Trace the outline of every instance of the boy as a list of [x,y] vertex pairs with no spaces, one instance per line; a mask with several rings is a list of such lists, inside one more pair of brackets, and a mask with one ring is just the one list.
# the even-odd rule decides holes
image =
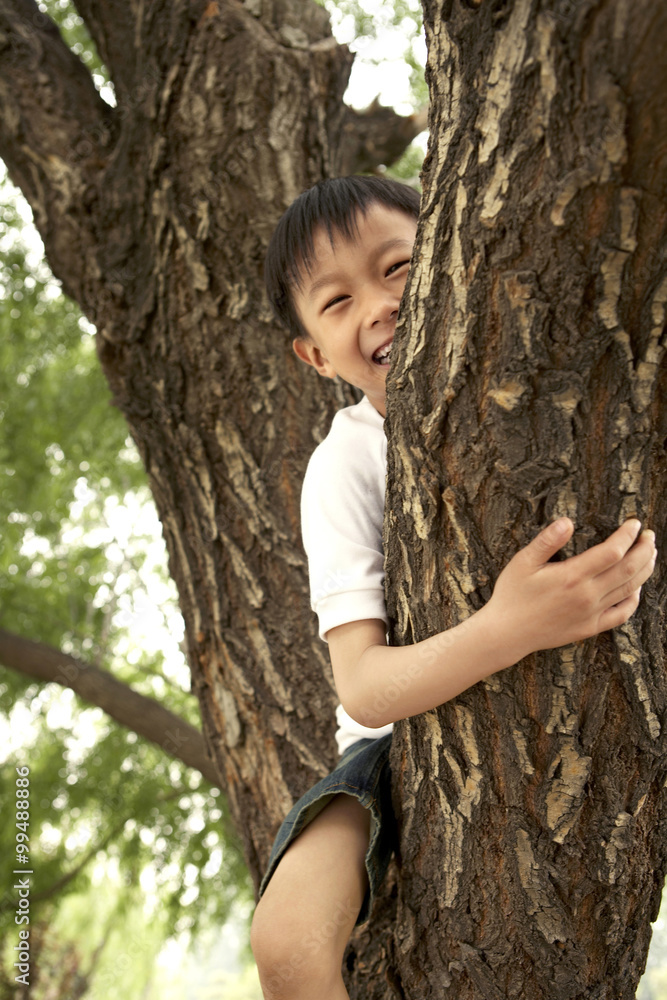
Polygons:
[[[302,494],[302,526],[309,567],[312,601],[323,639],[328,642],[335,683],[342,705],[337,711],[340,764],[297,803],[278,833],[253,923],[252,943],[266,999],[344,1000],[347,996],[341,973],[342,956],[353,926],[365,919],[391,853],[392,824],[388,759],[392,722],[435,708],[484,678],[515,663],[533,651],[565,645],[624,623],[636,609],[641,586],[652,572],[656,556],[653,535],[634,520],[627,521],[603,543],[561,563],[548,561],[570,539],[574,527],[567,517],[553,522],[511,560],[499,577],[488,604],[448,633],[446,643],[437,635],[413,646],[389,647],[386,643],[382,541],[386,444],[384,437],[385,387],[394,330],[414,242],[420,198],[411,189],[383,178],[353,177],[326,181],[300,196],[280,220],[267,255],[267,289],[276,313],[294,336],[293,347],[299,358],[325,377],[339,376],[364,392],[363,402],[336,413],[329,435],[316,450],[308,466]],[[396,681],[403,692],[400,700],[379,697]]]

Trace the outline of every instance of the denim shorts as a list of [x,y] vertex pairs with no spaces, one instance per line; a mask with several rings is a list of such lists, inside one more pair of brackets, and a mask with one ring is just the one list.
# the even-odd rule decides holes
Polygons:
[[281,825],[272,848],[267,870],[258,891],[261,896],[287,848],[304,829],[322,810],[336,794],[350,794],[371,812],[370,839],[365,861],[369,886],[356,923],[360,924],[366,921],[396,845],[396,825],[391,798],[391,777],[389,758],[392,737],[391,733],[378,739],[361,739],[346,749],[332,772],[316,784],[296,802]]

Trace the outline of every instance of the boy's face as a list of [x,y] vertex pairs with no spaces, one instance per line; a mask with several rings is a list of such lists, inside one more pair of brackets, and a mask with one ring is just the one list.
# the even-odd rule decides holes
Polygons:
[[416,220],[400,211],[375,203],[365,213],[357,216],[357,237],[350,241],[340,234],[335,234],[333,248],[326,232],[319,230],[314,233],[314,257],[310,273],[304,271],[301,288],[294,291],[294,302],[301,321],[311,339],[297,339],[292,343],[298,356],[325,377],[339,376],[364,392],[381,415],[385,416],[385,382],[390,360],[389,354],[417,227]]

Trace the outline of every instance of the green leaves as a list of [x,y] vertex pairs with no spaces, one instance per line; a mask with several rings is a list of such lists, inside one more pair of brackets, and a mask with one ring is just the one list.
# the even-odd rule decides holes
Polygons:
[[98,90],[112,86],[107,69],[101,61],[94,43],[91,38],[84,21],[79,15],[74,4],[69,0],[40,0],[38,5],[40,10],[57,25],[63,38],[67,44],[79,57],[91,73]]
[[[90,543],[91,533],[82,529],[101,517],[107,500],[130,491],[142,491],[146,497],[145,477],[121,416],[110,404],[110,396],[96,360],[92,329],[73,302],[66,298],[43,266],[30,267],[30,251],[19,235],[20,218],[15,206],[8,202],[0,215],[0,292],[4,301],[0,321],[0,523],[3,527],[0,545],[0,618],[4,627],[59,646],[67,634],[98,640],[103,618],[92,602],[108,565],[103,546]],[[67,539],[75,509],[81,526],[77,539]]]
[[[331,17],[333,31],[339,41],[348,43],[356,58],[346,99],[356,107],[365,107],[380,93],[382,103],[389,104],[398,101],[405,103],[413,110],[425,106],[428,100],[428,93],[424,77],[425,48],[423,38],[423,24],[421,4],[415,0],[396,0],[392,3],[380,3],[375,0],[325,0],[324,4]],[[397,73],[409,83],[403,90],[403,96],[382,96],[382,88],[394,83]],[[379,72],[369,72],[374,66]]]
[[[0,627],[51,645],[110,671],[135,690],[161,701],[177,715],[198,727],[199,709],[189,690],[189,675],[178,646],[183,628],[144,472],[122,416],[114,409],[95,354],[94,330],[38,260],[41,248],[34,237],[24,235],[21,203],[5,183],[0,224]],[[100,878],[108,879],[116,913],[139,913],[149,899],[159,912],[157,948],[166,935],[208,923],[223,924],[235,899],[251,899],[247,873],[223,795],[195,772],[111,721],[101,710],[82,705],[70,691],[0,667],[0,712],[10,724],[12,736],[0,773],[2,802],[12,802],[17,765],[30,767],[30,858],[40,878],[33,883],[31,921],[58,928],[59,947],[67,948],[68,930],[58,915],[77,900],[93,899]],[[84,949],[67,959],[84,964],[109,929],[90,923]],[[9,893],[0,902],[0,934],[13,935],[15,902]],[[11,814],[0,830],[2,857],[13,856],[16,831]]]

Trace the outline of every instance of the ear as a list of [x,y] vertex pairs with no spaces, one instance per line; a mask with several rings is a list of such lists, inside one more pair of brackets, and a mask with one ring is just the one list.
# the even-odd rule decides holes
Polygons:
[[295,338],[292,343],[293,349],[299,359],[305,363],[315,368],[319,375],[330,378],[334,378],[337,374],[333,367],[318,346],[311,339]]

